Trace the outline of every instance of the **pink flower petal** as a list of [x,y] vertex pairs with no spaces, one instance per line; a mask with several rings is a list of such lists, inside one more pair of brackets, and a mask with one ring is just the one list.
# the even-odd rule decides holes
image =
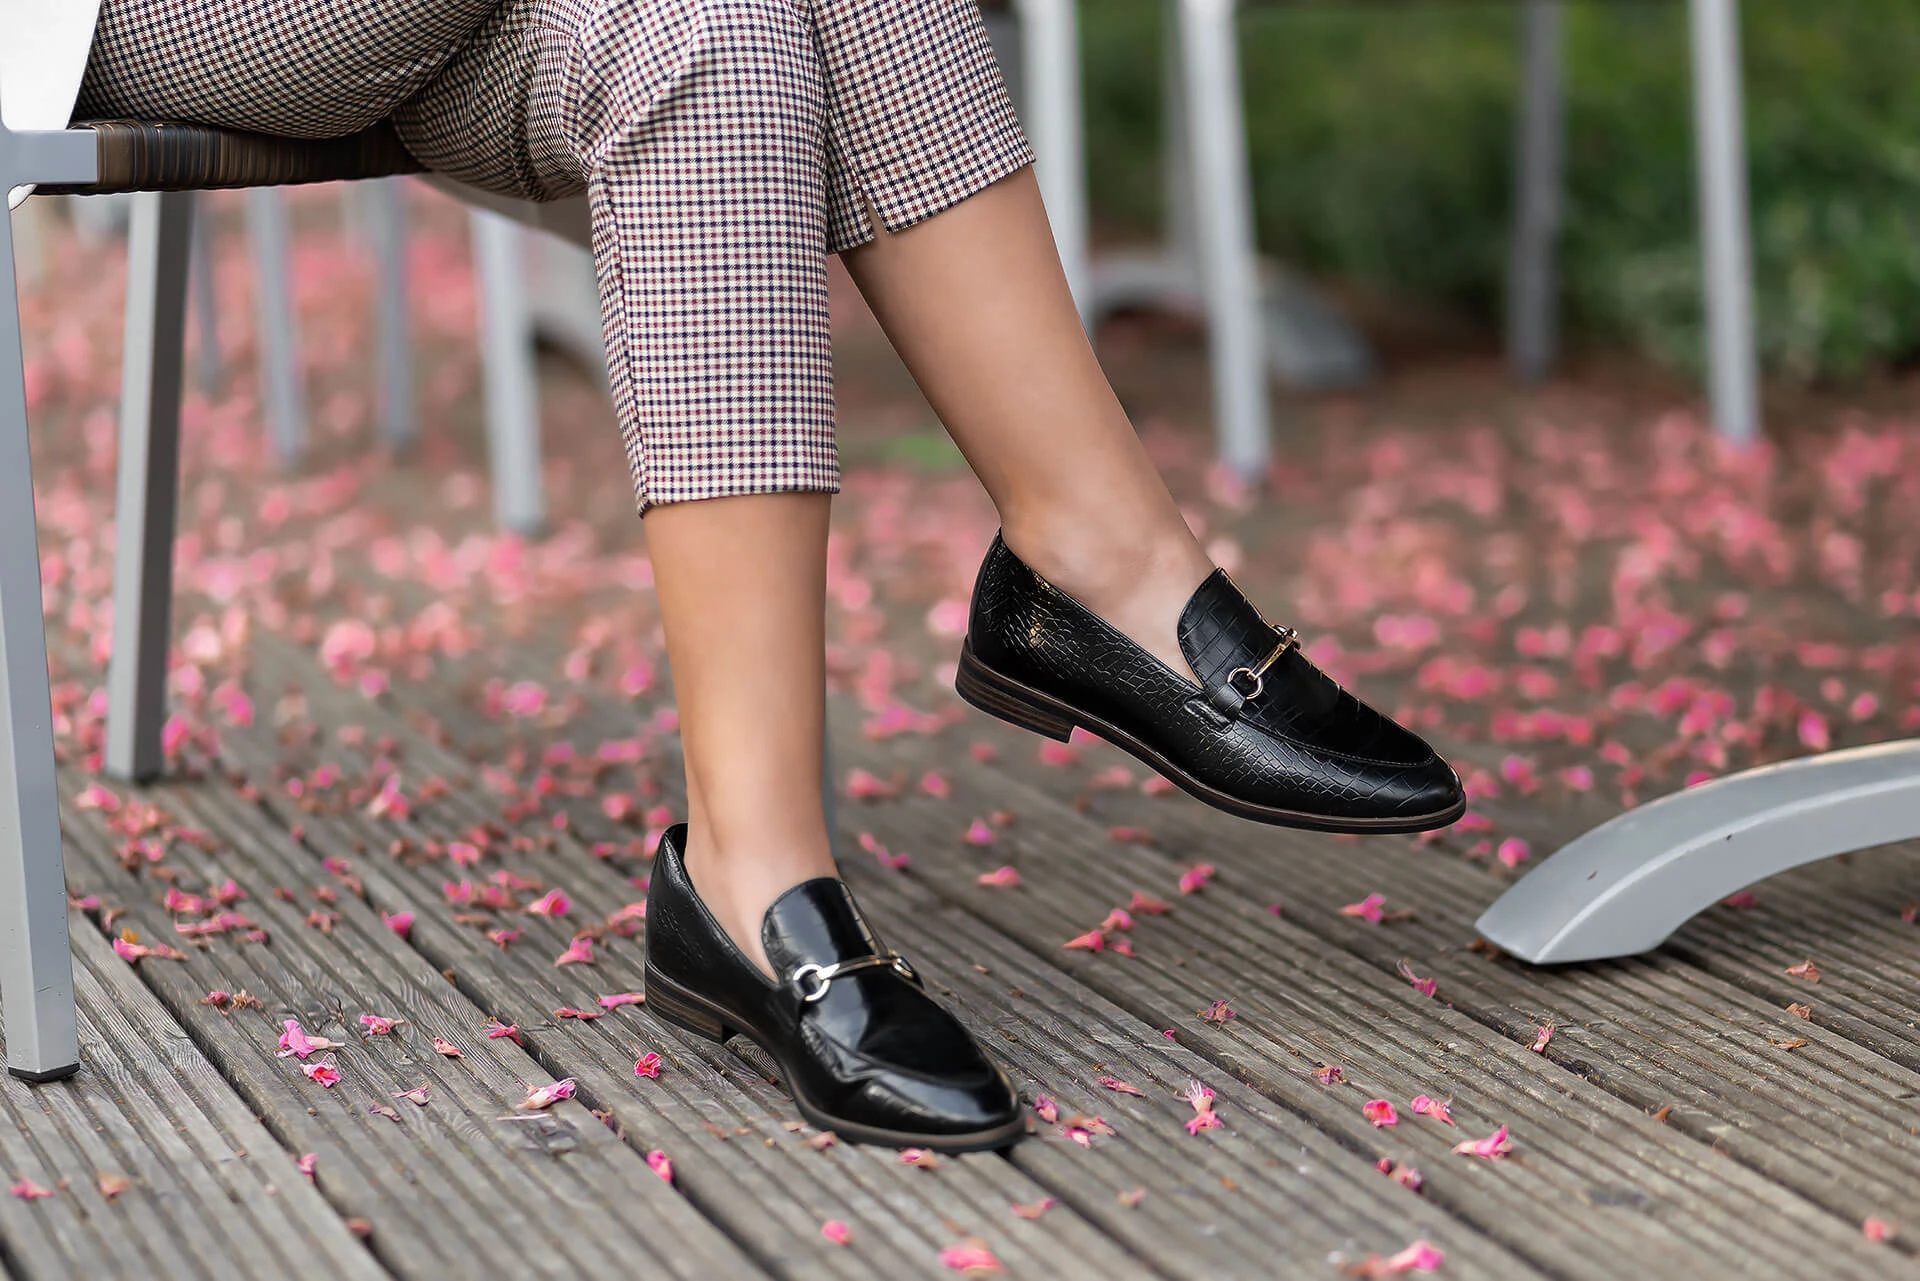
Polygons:
[[359,1021],[368,1028],[368,1035],[387,1035],[391,1033],[394,1027],[406,1023],[404,1019],[386,1017],[368,1014],[360,1016]]
[[671,1185],[674,1180],[674,1171],[672,1161],[664,1152],[658,1150],[648,1151],[645,1159],[648,1166],[664,1181]]
[[977,847],[992,845],[997,837],[984,819],[975,818],[969,826],[962,838],[965,843]]
[[1870,1216],[1862,1222],[1862,1233],[1869,1241],[1884,1242],[1895,1236],[1895,1229],[1889,1221],[1876,1216]]
[[1100,930],[1095,929],[1068,941],[1063,945],[1063,949],[1096,952],[1103,951],[1107,945],[1107,938]]
[[1188,870],[1180,877],[1179,886],[1181,894],[1193,894],[1205,888],[1217,873],[1217,869],[1212,864],[1202,863]]
[[850,1241],[852,1233],[849,1227],[845,1222],[837,1220],[827,1220],[820,1229],[822,1237],[835,1245],[844,1246]]
[[949,1247],[941,1252],[939,1260],[944,1267],[969,1275],[992,1275],[1004,1272],[1004,1267],[994,1254],[984,1246],[968,1244]]
[[644,1004],[645,998],[644,994],[639,992],[624,992],[615,994],[599,996],[597,1003],[603,1008],[609,1010],[615,1009],[623,1006]]
[[1445,1261],[1445,1254],[1422,1238],[1386,1260],[1387,1267],[1393,1273],[1419,1272],[1430,1273],[1438,1271]]
[[312,1182],[314,1178],[317,1161],[317,1154],[309,1153],[303,1155],[296,1160],[296,1167],[299,1173]]
[[1512,1144],[1510,1140],[1507,1127],[1503,1125],[1492,1135],[1485,1139],[1477,1140],[1465,1140],[1455,1145],[1451,1151],[1456,1154],[1469,1155],[1491,1160],[1502,1158],[1512,1151]]
[[298,1020],[289,1019],[284,1022],[284,1030],[279,1039],[278,1048],[282,1057],[293,1055],[303,1060],[319,1048],[305,1034]]
[[1377,893],[1370,893],[1361,901],[1340,907],[1340,913],[1345,916],[1363,919],[1376,924],[1381,923],[1383,916],[1383,910],[1386,900],[1384,895]]
[[1421,1093],[1411,1100],[1410,1107],[1415,1114],[1429,1116],[1450,1126],[1457,1125],[1451,1117],[1449,1104]]
[[982,886],[1009,888],[1020,886],[1022,879],[1020,873],[1013,866],[1004,866],[993,871],[980,874],[976,879],[976,883]]
[[846,795],[851,799],[860,801],[888,798],[897,794],[898,789],[864,769],[856,768],[849,772],[846,787]]
[[1372,1099],[1363,1104],[1363,1115],[1376,1128],[1398,1125],[1398,1115],[1392,1103],[1384,1099]]
[[657,1052],[649,1052],[639,1058],[634,1068],[636,1076],[652,1079],[657,1079],[660,1074],[662,1062],[661,1058]]
[[334,1067],[327,1063],[307,1064],[302,1069],[309,1079],[321,1085],[326,1088],[330,1088],[341,1079],[340,1075]]
[[1424,978],[1417,975],[1408,960],[1402,959],[1398,964],[1399,972],[1416,990],[1429,997],[1437,997],[1437,980],[1433,978]]
[[403,939],[408,938],[416,915],[410,911],[403,911],[389,915],[382,913],[383,920],[392,931]]
[[1114,1092],[1136,1097],[1145,1097],[1144,1092],[1129,1083],[1110,1076],[1097,1077],[1098,1084],[1107,1089]]
[[594,942],[590,936],[581,936],[573,939],[568,948],[554,962],[555,968],[575,964],[594,964]]
[[9,1189],[12,1196],[22,1200],[30,1200],[48,1198],[55,1196],[55,1192],[39,1185],[29,1178],[22,1176]]
[[440,1037],[436,1036],[432,1038],[432,1045],[436,1052],[446,1057],[453,1058],[464,1058],[463,1052],[456,1046]]
[[550,891],[524,909],[524,913],[553,918],[565,917],[571,910],[571,901],[564,891],[557,888]]
[[557,1102],[571,1098],[575,1090],[575,1080],[569,1077],[545,1086],[533,1089],[518,1107],[529,1110],[545,1109]]

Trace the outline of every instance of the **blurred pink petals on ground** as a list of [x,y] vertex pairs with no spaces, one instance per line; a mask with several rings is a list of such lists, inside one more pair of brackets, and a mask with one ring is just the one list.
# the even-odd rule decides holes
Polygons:
[[657,1176],[670,1185],[674,1183],[674,1170],[672,1161],[663,1151],[653,1150],[648,1152],[645,1159],[648,1166]]
[[851,1239],[852,1234],[850,1228],[845,1222],[838,1220],[828,1220],[822,1224],[820,1231],[823,1238],[837,1246],[845,1246]]
[[1463,1140],[1450,1150],[1455,1154],[1472,1156],[1491,1160],[1503,1158],[1513,1150],[1507,1126],[1502,1125],[1489,1137],[1478,1140]]
[[1451,1116],[1449,1103],[1423,1094],[1414,1097],[1410,1103],[1410,1110],[1417,1115],[1429,1116],[1449,1126],[1455,1126],[1456,1123]]
[[590,936],[583,935],[573,939],[567,948],[553,963],[555,968],[577,964],[595,964],[594,941]]
[[996,1275],[1005,1272],[1004,1266],[985,1244],[965,1243],[946,1248],[939,1254],[939,1261],[946,1268],[972,1276]]
[[1209,863],[1201,863],[1185,871],[1179,879],[1179,889],[1182,894],[1193,894],[1205,889],[1217,874],[1217,869]]
[[1362,1109],[1364,1117],[1376,1128],[1396,1126],[1399,1120],[1397,1112],[1392,1103],[1384,1099],[1373,1099],[1364,1103]]
[[979,874],[976,878],[976,883],[986,887],[1011,888],[1019,886],[1023,881],[1017,869],[1009,865],[1001,867],[992,871]]

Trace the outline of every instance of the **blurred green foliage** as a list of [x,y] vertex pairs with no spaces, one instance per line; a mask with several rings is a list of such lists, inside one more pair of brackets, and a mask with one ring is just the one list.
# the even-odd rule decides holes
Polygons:
[[[1240,24],[1260,242],[1264,249],[1301,268],[1498,318],[1505,285],[1521,6],[1496,0],[1378,0],[1292,4],[1249,1]],[[1763,358],[1772,372],[1804,381],[1843,381],[1920,355],[1920,5],[1911,0],[1743,0],[1743,31],[1757,301]],[[1568,322],[1581,331],[1627,341],[1670,365],[1698,367],[1701,345],[1694,215],[1692,115],[1686,5],[1675,0],[1570,0],[1566,7],[1568,174],[1561,265]],[[1159,220],[1161,5],[1154,0],[1088,0],[1082,8],[1095,210],[1106,223],[1149,231]]]

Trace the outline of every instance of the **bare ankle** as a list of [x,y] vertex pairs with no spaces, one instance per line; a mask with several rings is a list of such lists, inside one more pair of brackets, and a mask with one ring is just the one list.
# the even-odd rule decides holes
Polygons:
[[812,840],[729,842],[724,849],[707,835],[707,826],[690,827],[684,861],[697,894],[742,952],[764,973],[773,976],[760,936],[766,910],[785,891],[811,878],[837,874],[825,833]]

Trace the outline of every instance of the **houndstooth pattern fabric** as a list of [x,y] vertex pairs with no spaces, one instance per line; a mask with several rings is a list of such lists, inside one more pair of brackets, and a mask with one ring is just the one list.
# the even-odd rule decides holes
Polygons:
[[106,0],[77,114],[177,120],[305,138],[346,135],[391,117],[403,142],[428,167],[484,189],[541,201],[588,193],[613,394],[640,506],[732,495],[839,488],[825,257],[872,239],[868,204],[895,231],[942,211],[1032,162],[973,0],[156,0]]

